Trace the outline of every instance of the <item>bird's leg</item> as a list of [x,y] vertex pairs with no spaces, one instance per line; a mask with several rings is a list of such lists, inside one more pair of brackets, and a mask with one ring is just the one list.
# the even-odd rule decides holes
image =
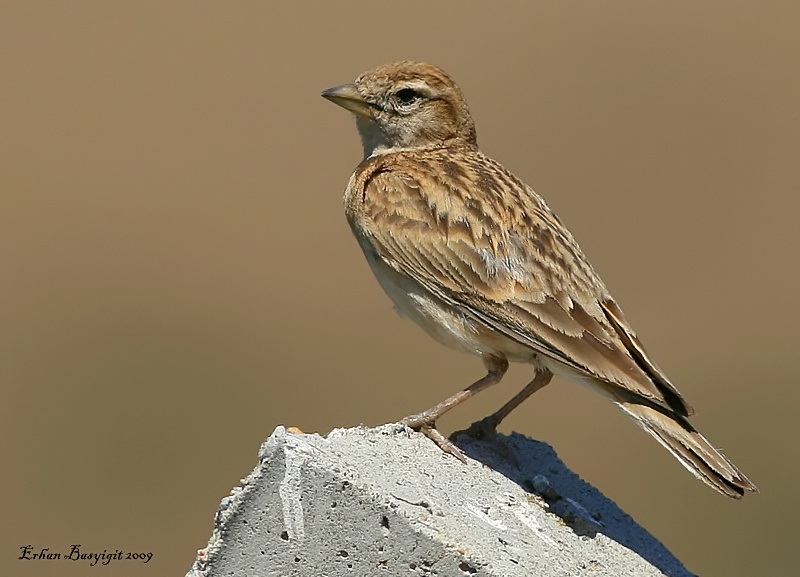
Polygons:
[[547,368],[539,368],[537,373],[533,380],[523,389],[497,411],[481,420],[472,424],[465,432],[471,436],[476,437],[491,437],[495,436],[497,427],[512,411],[534,393],[549,383],[553,375]]
[[436,420],[443,414],[482,390],[498,383],[507,371],[508,367],[508,362],[505,357],[487,355],[482,358],[487,369],[487,375],[447,399],[420,413],[409,416],[401,420],[401,424],[423,433],[436,443],[442,450],[453,455],[463,462],[467,462],[464,455],[454,444],[440,433],[435,427]]

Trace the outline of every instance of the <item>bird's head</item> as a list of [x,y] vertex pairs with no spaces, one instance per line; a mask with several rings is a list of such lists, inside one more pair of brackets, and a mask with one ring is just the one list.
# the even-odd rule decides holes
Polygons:
[[322,96],[354,113],[364,148],[365,156],[402,149],[429,149],[453,147],[466,148],[477,148],[475,128],[465,100],[458,86],[444,71],[433,65],[417,62],[403,61],[380,66],[361,75],[352,83],[334,87],[323,92]]

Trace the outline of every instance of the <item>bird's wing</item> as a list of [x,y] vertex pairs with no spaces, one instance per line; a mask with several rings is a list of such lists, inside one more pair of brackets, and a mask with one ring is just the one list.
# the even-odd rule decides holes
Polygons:
[[364,172],[349,202],[359,204],[348,213],[358,213],[356,227],[371,245],[374,253],[393,269],[410,278],[438,298],[480,322],[539,353],[611,386],[621,396],[632,394],[686,416],[693,412],[672,384],[654,364],[570,234],[539,197],[499,165],[481,155],[456,163],[446,159],[428,159],[409,170],[407,166],[378,166]]

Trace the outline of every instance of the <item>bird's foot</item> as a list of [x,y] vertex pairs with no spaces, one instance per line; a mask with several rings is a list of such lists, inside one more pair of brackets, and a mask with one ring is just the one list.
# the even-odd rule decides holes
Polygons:
[[497,427],[499,423],[493,414],[480,420],[473,422],[466,430],[458,431],[453,435],[460,434],[466,434],[474,438],[478,439],[497,440]]
[[450,440],[455,439],[460,435],[467,435],[475,439],[479,439],[494,444],[498,452],[507,460],[519,468],[519,463],[513,451],[502,438],[498,436],[497,430],[500,420],[494,414],[474,422],[466,429],[457,431],[452,434]]
[[444,452],[452,455],[462,462],[466,464],[466,458],[462,451],[450,440],[441,433],[435,427],[435,421],[430,419],[424,412],[419,414],[407,417],[399,422],[405,426],[414,430],[422,433],[437,444]]

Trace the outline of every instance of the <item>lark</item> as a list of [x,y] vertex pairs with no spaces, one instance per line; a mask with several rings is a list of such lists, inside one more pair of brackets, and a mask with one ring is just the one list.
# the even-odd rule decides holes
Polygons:
[[485,376],[430,409],[403,419],[402,423],[429,436],[447,451],[464,460],[462,453],[434,427],[437,419],[448,410],[502,379],[510,362],[528,363],[536,373],[531,382],[504,406],[481,422],[479,429],[490,434],[510,412],[557,374],[576,380],[603,394],[631,417],[698,478],[724,495],[736,498],[757,489],[734,464],[708,442],[687,420],[694,412],[663,372],[657,367],[569,231],[545,203],[529,186],[479,150],[474,122],[459,87],[443,70],[430,64],[406,61],[383,65],[358,77],[354,82],[325,90],[322,96],[354,114],[365,157],[350,178],[344,196],[345,214],[374,274],[400,314],[414,321],[436,340],[449,347],[480,356],[487,371]]

